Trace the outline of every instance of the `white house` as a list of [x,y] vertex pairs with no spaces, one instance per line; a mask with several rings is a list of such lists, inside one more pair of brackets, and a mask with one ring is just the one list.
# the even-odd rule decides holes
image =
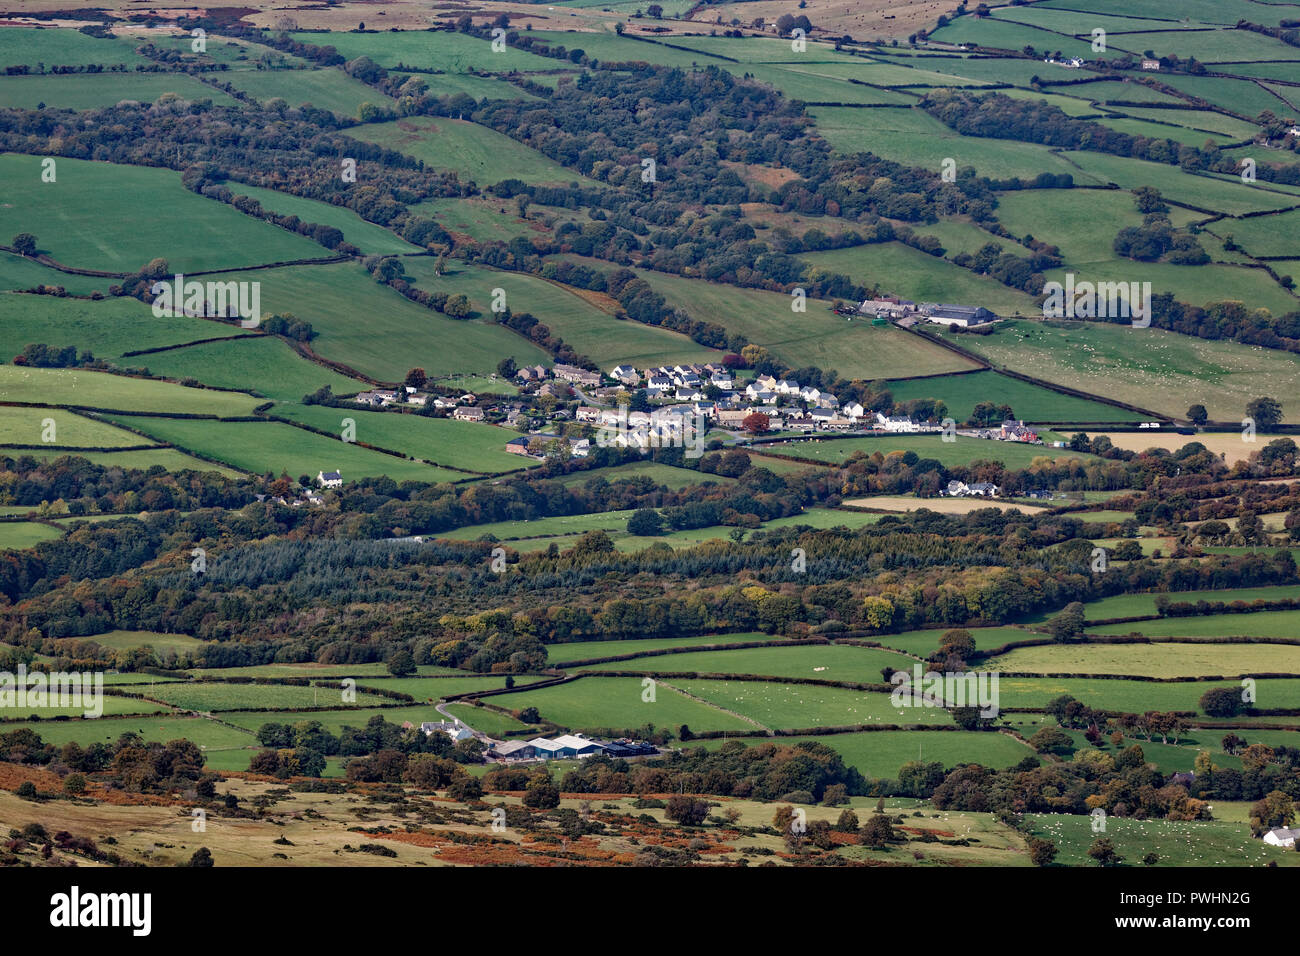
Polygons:
[[342,486],[343,480],[339,471],[334,471],[327,473],[322,471],[318,473],[317,480],[324,488],[337,488]]
[[919,430],[919,426],[908,417],[888,417],[877,411],[876,416],[876,427],[891,432],[915,432]]
[[1300,835],[1300,829],[1290,828],[1274,828],[1264,834],[1263,841],[1271,845],[1287,848],[1294,848],[1297,839]]
[[638,383],[640,379],[640,375],[634,367],[624,364],[620,364],[611,369],[609,376],[627,385],[632,385]]
[[436,722],[423,722],[420,726],[421,731],[430,736],[437,731],[447,734],[455,742],[472,738],[474,734],[457,719],[453,722],[442,721]]
[[855,401],[850,401],[841,410],[844,415],[852,419],[858,419],[864,416],[866,410],[862,405]]

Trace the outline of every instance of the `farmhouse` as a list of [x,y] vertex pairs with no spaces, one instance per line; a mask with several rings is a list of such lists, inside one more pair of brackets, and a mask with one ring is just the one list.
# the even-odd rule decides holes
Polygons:
[[337,488],[342,486],[343,480],[340,471],[324,472],[318,472],[317,480],[324,488]]
[[950,497],[964,497],[971,496],[994,497],[998,495],[999,489],[997,485],[987,482],[967,483],[951,479],[942,493]]
[[640,375],[632,365],[620,364],[611,369],[609,373],[610,377],[619,381],[626,385],[634,385],[640,382]]
[[1297,839],[1300,835],[1300,829],[1290,828],[1274,828],[1264,834],[1263,841],[1271,845],[1288,848],[1294,848]]
[[1160,67],[1160,60],[1144,59],[1141,62],[1141,69],[1149,71],[1159,71]]
[[456,742],[473,737],[473,733],[457,719],[453,721],[423,722],[420,726],[420,730],[429,736],[436,732],[442,732]]
[[919,432],[919,426],[908,417],[886,416],[877,411],[876,416],[876,427],[891,432]]
[[917,308],[916,303],[891,296],[887,296],[866,300],[857,308],[860,314],[876,318],[901,318],[916,312]]
[[1023,424],[1025,422],[1008,419],[1001,424],[999,436],[1001,440],[1026,442],[1033,443],[1038,441],[1037,433]]
[[473,406],[459,406],[453,410],[453,418],[457,420],[480,422],[484,420],[484,409]]

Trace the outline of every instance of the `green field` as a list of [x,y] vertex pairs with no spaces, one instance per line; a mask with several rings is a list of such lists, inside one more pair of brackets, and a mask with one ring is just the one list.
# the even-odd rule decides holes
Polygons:
[[[961,337],[956,341],[1003,367],[1172,416],[1182,417],[1193,402],[1205,405],[1212,420],[1239,421],[1249,400],[1264,395],[1284,395],[1300,373],[1300,358],[1278,351],[1244,346],[1228,340],[1205,340],[1162,330],[1096,322],[1051,323],[1016,321],[999,324],[991,335]],[[1285,420],[1295,421],[1300,409],[1283,405]]]
[[[984,306],[999,315],[1042,314],[1027,294],[1013,289],[985,276],[980,276],[949,262],[896,242],[801,254],[803,260],[816,267],[850,276],[855,281],[916,302],[942,302]],[[917,374],[919,370],[912,370],[909,374]]]
[[458,33],[407,30],[363,33],[345,32],[320,33],[304,32],[290,34],[296,41],[321,46],[332,46],[348,60],[365,55],[379,65],[387,68],[418,67],[451,73],[529,71],[548,71],[567,67],[567,63],[508,48],[502,53],[494,52],[490,41]]
[[[374,707],[386,703],[384,698],[357,690],[355,703],[344,701],[341,690],[334,688],[310,687],[282,684],[253,684],[176,682],[161,685],[150,692],[150,696],[163,700],[185,710],[204,712],[221,712],[247,709],[328,707],[337,708]],[[269,713],[266,720],[276,720]]]
[[[1161,682],[1096,678],[1048,678],[999,676],[1000,706],[1008,708],[1040,708],[1057,697],[1069,695],[1094,708],[1129,713],[1143,713],[1149,710],[1199,712],[1201,695],[1215,687],[1228,686],[1240,691],[1240,685],[1230,681],[1225,684],[1202,681]],[[1300,680],[1265,679],[1257,681],[1257,704],[1260,708],[1288,707],[1300,689]],[[1212,735],[1217,750],[1218,741],[1227,732],[1205,730],[1201,736]],[[1265,716],[1264,721],[1273,722],[1280,718]]]
[[682,334],[631,320],[618,320],[613,313],[621,308],[609,297],[599,297],[600,306],[569,287],[526,274],[493,270],[453,261],[442,276],[435,275],[436,261],[428,257],[408,261],[406,271],[419,287],[433,292],[464,293],[478,313],[488,316],[496,288],[505,291],[505,305],[514,311],[531,313],[574,348],[603,367],[625,363],[639,367],[718,361],[720,353],[698,344]]
[[689,468],[677,467],[654,462],[634,462],[627,464],[576,472],[554,479],[564,486],[581,485],[591,481],[602,481],[613,482],[645,478],[674,491],[688,486],[712,481],[721,484],[727,484],[736,480],[722,476],[702,473]]
[[[1300,865],[1300,854],[1264,844],[1262,840],[1254,839],[1244,822],[1141,820],[1111,816],[1107,818],[1105,838],[1112,842],[1128,867],[1141,867],[1140,861],[1148,853],[1156,853],[1162,866],[1262,866],[1275,862],[1280,866]],[[1092,832],[1092,820],[1084,814],[1027,815],[1026,820],[1038,836],[1052,840],[1058,847],[1057,866],[1095,866],[1086,851],[1100,835]]]
[[[876,327],[863,320],[850,321],[829,311],[830,302],[807,301],[807,312],[793,313],[790,296],[643,270],[638,272],[673,306],[686,310],[690,315],[716,322],[758,344],[795,368],[810,365],[836,371],[848,378],[874,379],[955,371],[971,367],[971,363],[956,354],[932,346],[894,327]],[[844,272],[856,282],[868,281],[846,260],[843,268],[822,262],[816,263],[832,272]],[[866,246],[840,253],[856,252],[867,258],[882,246]],[[811,258],[834,254],[820,253]]]
[[442,117],[410,117],[398,120],[352,127],[346,132],[352,137],[404,153],[439,171],[453,171],[463,180],[473,180],[480,188],[508,179],[518,179],[531,184],[588,181],[576,171],[567,169],[532,149],[503,134],[471,122]]
[[[435,702],[445,697],[488,690],[505,689],[507,677],[472,674],[463,672],[461,676],[430,676],[371,678],[358,678],[358,691],[381,690],[407,694],[422,702]],[[536,676],[513,678],[516,686],[522,687],[542,679]]]
[[[1125,634],[1136,632],[1152,638],[1172,636],[1214,638],[1230,636],[1274,637],[1295,638],[1300,632],[1300,611],[1287,610],[1172,618],[1115,625],[1103,625],[1088,629],[1095,634]],[[1265,666],[1261,663],[1257,670],[1291,672],[1291,668]],[[1279,660],[1287,656],[1288,650],[1279,651]]]
[[[949,629],[937,628],[878,635],[872,638],[887,647],[923,657],[938,649],[941,636]],[[1011,627],[993,627],[989,628],[965,628],[975,639],[977,649],[986,650],[1021,640],[1039,638],[1039,634]]]
[[420,247],[411,244],[381,226],[363,219],[351,209],[274,190],[228,181],[226,184],[234,194],[248,196],[259,201],[264,209],[283,215],[297,215],[303,222],[324,224],[341,229],[346,241],[358,247],[363,254],[386,255],[420,251]]
[[[181,185],[179,174],[170,170],[57,158],[56,183],[41,182],[41,157],[7,153],[0,156],[0,179],[15,185],[28,183],[28,188],[11,189],[0,209],[0,236],[9,237],[25,231],[36,235],[39,249],[64,265],[100,271],[136,272],[156,257],[165,258],[173,272],[189,272],[327,256],[329,251],[309,239],[244,215],[232,207],[190,192]],[[137,218],[143,208],[165,209],[168,221],[185,223],[184,228],[166,231],[141,227]]]
[[[218,105],[233,106],[238,102],[224,91],[205,84],[190,75],[179,73],[133,73],[114,73],[16,76],[5,77],[0,89],[0,108],[35,110],[39,108],[51,109],[88,110],[109,107],[124,101],[137,101],[144,104],[152,103],[168,93],[192,102],[208,100]],[[0,33],[11,32],[0,28]]]
[[949,712],[940,708],[892,706],[889,694],[805,685],[717,680],[672,680],[672,685],[715,704],[744,715],[770,728],[801,729],[823,726],[951,724]]
[[1141,420],[1137,413],[1063,394],[991,371],[985,370],[969,374],[890,381],[887,387],[897,403],[918,399],[937,398],[945,401],[949,414],[959,421],[968,421],[976,404],[983,401],[990,401],[1011,406],[1016,417],[1029,422],[1128,422]]
[[[1284,586],[1167,592],[1162,594],[1174,603],[1255,601],[1260,600],[1300,599],[1300,586]],[[1153,593],[1136,593],[1119,595],[1085,603],[1085,617],[1090,620],[1098,620],[1156,614],[1156,598],[1161,595]]]
[[[1061,674],[1107,674],[1161,677],[1222,676],[1229,677],[1268,673],[1300,673],[1300,646],[1257,644],[1153,644],[1073,644],[1015,648],[1005,654],[982,662],[982,669],[1010,672]],[[1097,633],[1121,633],[1141,629],[1142,625],[1128,624],[1096,629]],[[1174,629],[1154,632],[1150,636],[1186,634]],[[1290,615],[1292,628],[1300,617],[1300,612],[1276,612]],[[1194,618],[1189,620],[1203,622],[1211,619]]]
[[[909,761],[940,762],[947,768],[974,761],[988,767],[1000,768],[1014,766],[1033,752],[1024,744],[1008,734],[931,730],[910,730],[835,734],[800,737],[753,738],[745,741],[750,747],[770,742],[786,747],[802,741],[813,741],[831,747],[842,755],[847,765],[854,767],[870,780],[896,778],[899,768]],[[714,750],[726,743],[726,737],[692,741],[687,746]]]
[[628,671],[654,673],[704,673],[753,674],[861,683],[883,683],[882,668],[907,669],[914,663],[913,659],[892,651],[848,645],[810,645],[795,647],[772,647],[666,655],[634,660],[589,665],[580,669],[594,671]]
[[171,448],[152,448],[117,452],[90,452],[59,450],[44,452],[38,449],[26,449],[21,452],[21,456],[30,456],[40,460],[53,460],[70,455],[88,460],[92,463],[106,467],[119,467],[146,470],[156,464],[171,472],[190,470],[202,472],[214,472],[231,477],[237,476],[238,472],[214,463],[202,460]]
[[22,728],[31,729],[46,742],[59,746],[74,741],[85,746],[95,742],[112,743],[125,733],[138,733],[145,741],[162,743],[179,739],[187,739],[204,748],[214,750],[234,749],[256,745],[256,739],[250,734],[208,719],[175,715],[162,716],[135,716],[130,718],[51,721],[1,725],[6,733]]
[[[496,738],[500,738],[511,732],[519,732],[527,730],[529,726],[507,715],[490,710],[485,707],[476,707],[469,704],[453,704],[444,706],[446,711],[474,730],[487,734]],[[489,701],[495,703],[498,698],[490,698]]]
[[372,476],[387,475],[398,481],[407,480],[431,482],[452,481],[462,478],[463,474],[388,455],[282,423],[270,422],[237,422],[132,416],[114,419],[170,444],[249,472],[314,476],[321,471],[340,471],[345,481]]
[[18,522],[0,522],[0,550],[7,549],[20,550],[30,548],[43,541],[60,537],[61,531],[39,522],[22,521]]
[[753,729],[753,725],[716,707],[693,700],[661,684],[656,687],[654,702],[643,701],[642,678],[599,678],[591,677],[556,686],[492,697],[491,704],[513,710],[536,706],[543,718],[574,730],[601,728],[630,729],[650,724],[674,730],[683,723],[695,730],[730,730]]
[[957,436],[954,441],[946,442],[941,435],[891,434],[878,437],[862,437],[802,440],[773,443],[763,446],[773,452],[813,461],[842,464],[858,450],[869,457],[877,452],[887,455],[893,452],[915,451],[918,456],[937,460],[947,467],[964,466],[978,460],[1000,461],[1008,468],[1025,468],[1036,458],[1064,458],[1091,459],[1091,455],[1024,443],[995,441]]
[[67,410],[59,411],[38,408],[2,406],[0,410],[0,445],[39,445],[46,441],[47,428],[53,427],[49,444],[61,448],[95,447],[106,448],[149,444],[138,436],[99,421],[81,416]]
[[123,358],[124,352],[169,346],[197,340],[248,334],[237,325],[219,321],[187,317],[159,319],[153,316],[150,307],[131,297],[109,298],[99,301],[33,295],[0,295],[0,358],[9,361],[28,344],[41,343],[57,347],[75,346],[80,351],[91,351],[96,358],[108,359],[124,367],[144,366],[150,362],[151,355]]
[[[110,65],[126,65],[132,68],[150,62],[135,51],[138,43],[130,39],[117,37],[95,38],[72,29],[28,28],[0,28],[0,68],[21,65],[33,67],[43,63],[47,69],[57,66]],[[95,74],[97,79],[110,74]]]
[[309,69],[303,70],[234,71],[218,74],[219,78],[264,104],[276,98],[283,99],[291,108],[307,104],[353,119],[357,119],[360,106],[365,103],[388,108],[394,102],[381,92],[349,76],[339,69]]
[[101,372],[66,369],[45,369],[5,365],[0,365],[0,391],[8,402],[23,404],[50,404],[53,397],[61,405],[131,411],[165,410],[170,413],[235,416],[250,414],[259,400],[243,394],[187,387],[166,382],[133,378]]
[[132,360],[147,365],[152,374],[178,379],[193,379],[214,387],[250,389],[264,396],[279,401],[294,402],[328,384],[336,395],[354,393],[367,387],[365,382],[343,376],[329,368],[316,364],[301,356],[282,340],[268,336],[199,344],[141,356]]
[[[423,367],[430,376],[493,372],[501,358],[512,354],[520,365],[551,362],[549,356],[531,342],[485,320],[456,321],[408,300],[396,292],[375,282],[358,263],[343,263],[331,265],[287,267],[247,273],[227,273],[210,277],[214,281],[254,279],[260,280],[263,311],[290,312],[311,323],[318,334],[311,344],[315,352],[382,381],[397,382],[413,367]],[[490,287],[473,300],[477,306],[488,305]]]
[[[196,651],[205,645],[205,642],[188,635],[142,631],[115,630],[83,638],[71,638],[66,640],[73,641],[90,640],[107,648],[124,651],[141,647],[148,647],[160,654],[170,651],[181,653]],[[147,682],[157,679],[150,675],[136,674],[135,678],[140,681]]]
[[104,277],[84,276],[62,272],[29,259],[6,252],[0,252],[0,290],[26,290],[41,286],[62,288],[70,295],[88,295],[95,292],[106,293],[113,280]]
[[375,446],[448,467],[486,474],[510,471],[536,464],[533,460],[504,451],[504,444],[516,434],[498,426],[411,414],[369,412],[319,406],[280,405],[272,413],[336,435],[340,434],[345,417],[354,420],[356,442]]
[[756,632],[739,633],[658,639],[643,639],[616,641],[595,640],[548,645],[548,663],[562,667],[568,661],[597,658],[680,647],[773,640],[772,636]]

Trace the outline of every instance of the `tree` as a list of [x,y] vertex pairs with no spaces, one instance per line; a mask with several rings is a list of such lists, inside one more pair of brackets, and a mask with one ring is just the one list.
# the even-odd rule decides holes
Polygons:
[[410,676],[416,672],[416,665],[411,654],[405,650],[398,650],[388,660],[387,667],[390,674],[396,677]]
[[657,510],[652,508],[643,508],[637,510],[629,517],[627,527],[628,534],[636,536],[656,536],[662,534],[663,528],[663,519]]
[[513,357],[507,357],[499,362],[497,366],[497,374],[501,377],[508,379],[513,379],[518,371],[517,363]]
[[1200,697],[1200,707],[1208,716],[1222,718],[1231,718],[1239,715],[1243,709],[1243,704],[1240,691],[1230,687],[1217,687],[1207,691]]
[[868,818],[861,831],[861,835],[864,845],[875,848],[880,848],[891,842],[895,842],[899,840],[888,815],[877,813]]
[[1289,795],[1279,790],[1274,790],[1252,805],[1250,813],[1250,824],[1257,833],[1281,827],[1290,827],[1295,819],[1294,803]]
[[669,819],[686,826],[697,826],[703,823],[708,814],[709,807],[707,802],[695,797],[683,795],[672,795],[667,802],[665,814]]
[[742,421],[742,426],[744,430],[755,435],[766,433],[770,425],[770,420],[769,416],[761,412],[753,412],[746,416]]
[[409,370],[403,383],[407,386],[419,389],[425,387],[427,380],[427,376],[423,368],[416,367]]
[[1071,602],[1062,611],[1047,622],[1047,627],[1049,632],[1057,642],[1065,642],[1078,639],[1082,635],[1085,617],[1083,604],[1079,602]]
[[210,867],[214,866],[212,855],[208,848],[204,847],[200,847],[191,857],[186,865],[189,867]]
[[1057,847],[1053,841],[1036,837],[1031,835],[1026,840],[1031,862],[1036,866],[1046,866],[1051,864],[1057,856]]
[[1246,405],[1246,417],[1252,419],[1257,431],[1269,431],[1278,425],[1282,418],[1282,407],[1276,400],[1268,397],[1262,397],[1253,400]]
[[31,256],[36,254],[37,250],[37,241],[36,236],[30,233],[20,233],[15,236],[12,241],[12,246],[16,253],[23,256]]
[[851,833],[856,833],[860,827],[859,819],[855,811],[851,809],[845,809],[840,815],[833,828],[837,831]]
[[86,786],[86,778],[81,774],[78,773],[68,774],[64,781],[64,791],[72,796],[80,795],[85,792]]
[[533,776],[528,783],[523,800],[524,805],[536,809],[553,809],[560,804],[560,792],[547,774],[540,773]]
[[1116,866],[1123,862],[1123,857],[1118,854],[1111,839],[1099,838],[1089,847],[1088,856],[1095,860],[1099,866]]
[[1069,751],[1073,745],[1072,739],[1065,733],[1055,728],[1048,727],[1040,730],[1033,735],[1028,742],[1038,753],[1050,753],[1061,754]]
[[1208,412],[1204,405],[1200,404],[1193,404],[1188,408],[1187,415],[1188,419],[1194,424],[1199,426],[1205,424],[1208,419]]
[[655,3],[649,5],[646,10],[648,16],[655,19],[662,19],[663,13],[663,7],[659,4]]
[[455,293],[447,298],[443,308],[444,314],[452,318],[461,319],[468,317],[471,311],[470,299],[462,293]]

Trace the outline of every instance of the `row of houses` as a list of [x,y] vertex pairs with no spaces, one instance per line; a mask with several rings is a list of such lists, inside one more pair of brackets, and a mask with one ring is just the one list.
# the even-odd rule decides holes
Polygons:
[[967,483],[952,479],[945,488],[940,490],[940,495],[948,497],[968,497],[972,496],[985,497],[997,497],[1000,490],[999,486],[988,482]]
[[515,378],[525,383],[540,383],[552,377],[556,380],[586,387],[601,385],[602,379],[600,373],[558,362],[552,369],[548,370],[542,365],[527,366],[517,369]]
[[490,759],[507,760],[541,760],[582,758],[600,755],[622,758],[657,755],[658,749],[649,744],[623,739],[612,741],[598,741],[577,733],[564,735],[554,738],[538,737],[528,741],[512,741],[496,744],[486,753]]

